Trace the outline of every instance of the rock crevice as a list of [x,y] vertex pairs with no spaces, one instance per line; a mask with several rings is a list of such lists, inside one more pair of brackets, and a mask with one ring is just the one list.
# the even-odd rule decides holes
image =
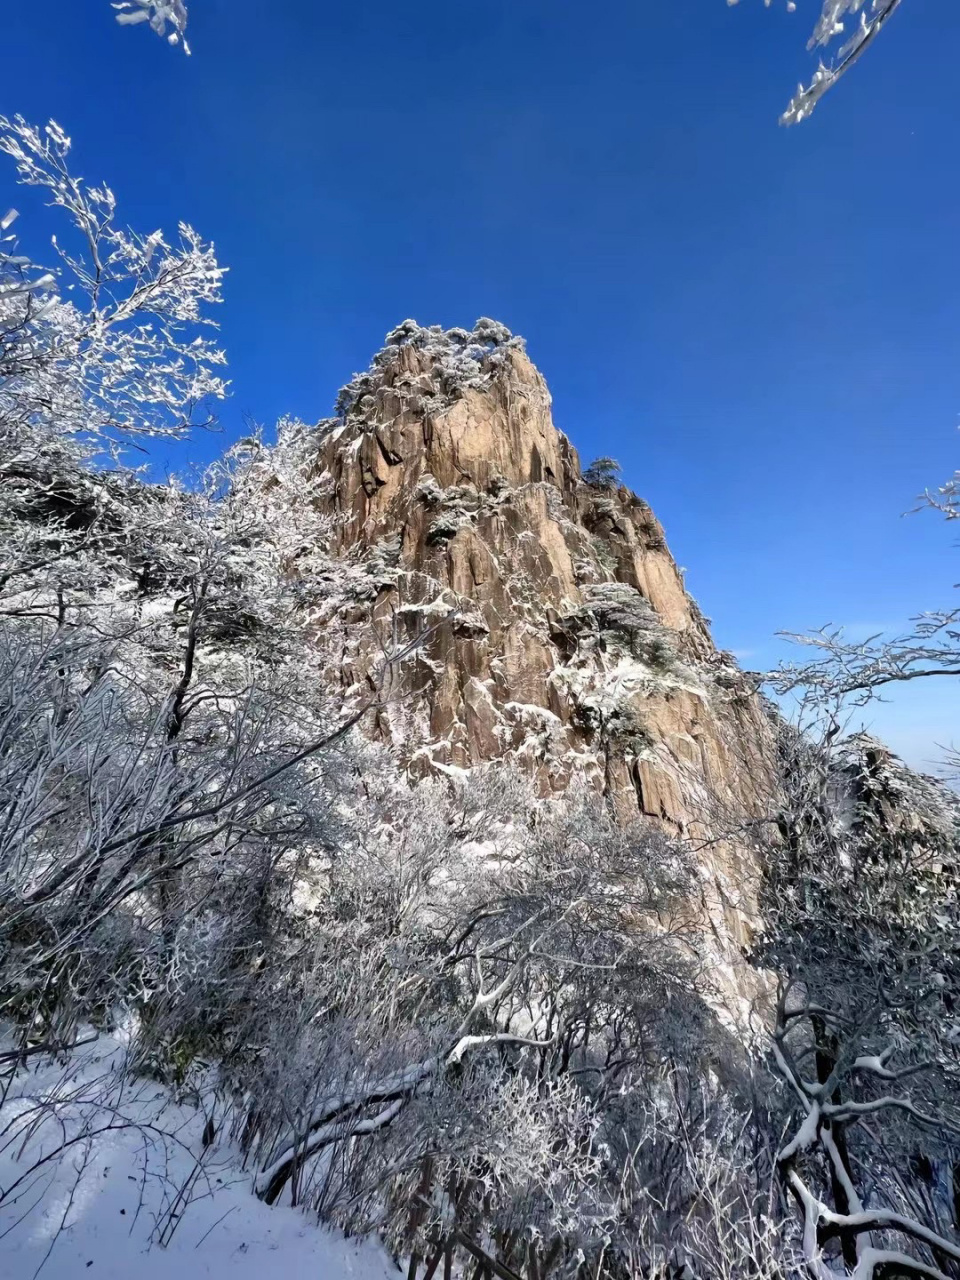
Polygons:
[[[331,518],[333,550],[381,567],[370,593],[340,678],[352,684],[377,662],[384,633],[424,643],[376,728],[413,773],[460,770],[493,760],[513,760],[534,777],[543,794],[562,790],[580,775],[609,796],[626,816],[639,810],[684,833],[701,823],[711,796],[738,807],[755,803],[768,756],[769,736],[763,704],[730,655],[716,651],[703,616],[688,593],[651,507],[626,488],[585,484],[575,448],[553,424],[549,391],[518,340],[494,322],[480,321],[473,331],[426,329],[408,321],[388,336],[388,346],[340,393],[340,415],[317,428],[311,470],[316,504]],[[386,547],[393,551],[389,572],[383,571]]]

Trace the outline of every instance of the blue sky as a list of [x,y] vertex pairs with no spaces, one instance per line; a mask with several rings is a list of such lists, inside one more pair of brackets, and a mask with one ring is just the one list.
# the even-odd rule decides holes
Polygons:
[[[931,516],[902,517],[916,493],[952,473],[960,456],[960,312],[955,70],[960,53],[960,5],[909,3],[807,124],[784,131],[776,118],[810,65],[804,49],[820,0],[799,0],[797,13],[717,0],[601,0],[588,6],[545,0],[497,0],[469,8],[432,0],[343,6],[300,0],[194,0],[191,7],[192,58],[112,22],[107,0],[15,0],[3,14],[7,48],[0,111],[59,120],[74,137],[78,170],[115,187],[126,219],[141,230],[191,220],[231,267],[221,318],[234,392],[221,417],[226,438],[290,411],[312,421],[328,413],[336,392],[401,318],[454,326],[489,314],[524,335],[554,394],[556,420],[585,456],[616,455],[628,483],[652,503],[720,642],[757,668],[776,658],[775,631],[842,622],[861,635],[950,602],[957,568],[951,532]],[[869,718],[915,764],[955,735],[960,690],[950,681],[909,686]],[[176,469],[211,454],[220,442],[207,438],[159,459]]]

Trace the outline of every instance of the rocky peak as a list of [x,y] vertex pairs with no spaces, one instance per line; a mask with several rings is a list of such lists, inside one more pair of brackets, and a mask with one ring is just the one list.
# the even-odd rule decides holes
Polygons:
[[624,813],[649,813],[680,832],[699,821],[710,795],[750,803],[762,763],[768,758],[766,717],[752,686],[730,656],[715,650],[705,619],[687,591],[651,507],[622,485],[585,483],[576,450],[553,423],[547,384],[505,326],[480,319],[473,330],[424,328],[409,320],[388,335],[386,347],[340,392],[336,416],[314,431],[309,488],[332,526],[333,551],[361,561],[368,585],[344,612],[338,670],[345,689],[362,687],[380,653],[377,635],[423,642],[375,729],[413,773],[455,771],[493,760],[514,760],[534,776],[544,794],[562,789],[580,775],[610,796]]

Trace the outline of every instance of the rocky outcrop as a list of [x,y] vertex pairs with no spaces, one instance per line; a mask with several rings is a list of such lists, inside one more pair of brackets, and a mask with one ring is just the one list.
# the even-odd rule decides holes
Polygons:
[[710,805],[755,806],[767,776],[768,736],[765,713],[752,685],[729,654],[718,652],[666,544],[662,528],[648,505],[625,487],[585,484],[576,450],[552,422],[550,392],[518,342],[501,326],[481,320],[473,331],[424,329],[409,321],[394,331],[367,371],[341,391],[338,416],[313,430],[307,491],[331,523],[332,549],[362,569],[335,663],[345,689],[362,689],[387,642],[421,640],[375,728],[412,773],[462,770],[488,760],[514,760],[534,777],[543,793],[559,791],[580,775],[611,797],[623,815],[647,813],[682,834],[701,826]]
[[923,867],[935,883],[939,881],[937,892],[943,899],[956,899],[960,877],[958,846],[960,839],[960,796],[941,778],[916,771],[906,766],[884,743],[863,731],[841,739],[833,753],[832,798],[844,821],[844,827],[854,832],[864,848],[890,866],[905,858]]

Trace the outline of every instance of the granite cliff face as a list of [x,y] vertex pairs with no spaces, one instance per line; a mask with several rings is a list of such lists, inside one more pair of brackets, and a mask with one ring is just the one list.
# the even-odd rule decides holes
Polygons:
[[612,798],[623,816],[651,815],[682,834],[701,828],[710,804],[753,808],[768,776],[769,736],[766,716],[753,687],[730,656],[714,648],[705,620],[688,593],[651,507],[624,487],[585,484],[576,450],[552,422],[550,392],[518,341],[493,321],[479,321],[474,331],[425,329],[409,321],[393,332],[371,367],[341,391],[337,416],[313,431],[308,479],[315,506],[330,519],[333,552],[356,562],[367,585],[341,613],[337,670],[344,689],[362,688],[381,653],[379,637],[424,641],[374,728],[413,774],[463,769],[492,760],[514,760],[534,777],[543,794],[562,790],[579,774]]

